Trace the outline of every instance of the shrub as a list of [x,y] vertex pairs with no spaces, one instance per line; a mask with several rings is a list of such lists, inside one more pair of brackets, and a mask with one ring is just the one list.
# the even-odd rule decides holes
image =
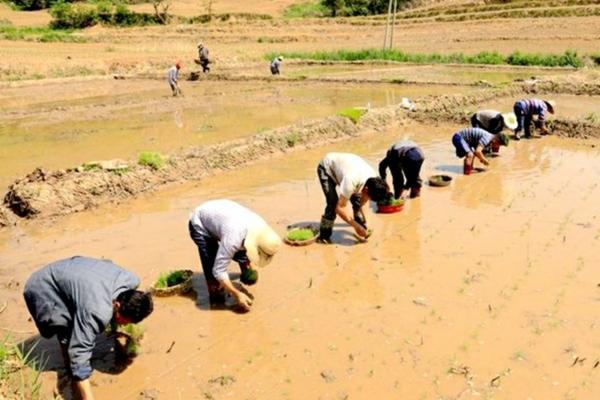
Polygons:
[[163,167],[165,163],[165,158],[161,154],[154,152],[146,151],[141,153],[140,154],[138,160],[138,164],[143,166],[147,166],[155,170],[157,170]]
[[50,15],[54,18],[50,25],[55,28],[77,28],[79,29],[89,27],[95,25],[98,21],[98,15],[97,8],[88,4],[72,4],[59,0],[50,8]]

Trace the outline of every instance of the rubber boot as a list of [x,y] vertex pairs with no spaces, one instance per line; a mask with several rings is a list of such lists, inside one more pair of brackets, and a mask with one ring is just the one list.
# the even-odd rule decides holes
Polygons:
[[333,228],[334,221],[328,219],[323,216],[321,219],[318,241],[322,243],[331,243],[331,239]]
[[514,136],[514,140],[518,140],[517,141],[521,139],[520,133],[518,132],[516,132]]
[[421,187],[412,187],[410,191],[410,193],[409,197],[412,198],[416,198],[420,196]]
[[469,175],[471,174],[473,169],[472,165],[465,163],[463,169],[464,175]]

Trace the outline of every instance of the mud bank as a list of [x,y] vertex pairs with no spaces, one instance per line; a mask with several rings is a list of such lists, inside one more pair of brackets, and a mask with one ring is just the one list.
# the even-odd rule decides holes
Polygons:
[[[4,208],[0,210],[0,226],[6,226],[16,223],[13,214],[22,218],[49,217],[69,214],[92,208],[102,203],[117,202],[154,189],[168,183],[187,180],[197,180],[207,175],[223,170],[237,168],[253,161],[299,149],[318,146],[388,128],[392,124],[412,119],[422,122],[433,123],[451,122],[468,123],[471,113],[480,105],[500,97],[521,95],[525,93],[544,93],[554,91],[557,87],[541,82],[527,82],[500,90],[487,90],[471,95],[457,95],[429,96],[416,100],[416,110],[408,111],[398,105],[374,109],[365,114],[356,125],[344,117],[337,116],[276,129],[244,139],[234,140],[215,145],[199,147],[173,154],[163,168],[156,170],[131,163],[125,172],[120,172],[98,169],[87,171],[76,169],[45,171],[39,168],[24,178],[13,182],[4,198]],[[574,138],[600,138],[600,126],[597,122],[580,119],[556,118],[549,124],[555,135]],[[578,90],[595,90],[593,85]]]
[[19,217],[30,218],[40,216],[49,217],[69,214],[85,210],[106,202],[116,202],[156,188],[167,183],[186,180],[196,180],[220,170],[234,169],[256,160],[302,148],[309,148],[357,136],[363,133],[381,128],[398,119],[394,107],[372,112],[356,125],[346,118],[337,116],[298,125],[277,129],[245,139],[235,140],[216,145],[199,147],[171,156],[165,166],[157,170],[147,167],[130,164],[124,172],[96,169],[86,171],[80,168],[50,171],[45,171],[40,168],[12,184],[4,198],[5,208],[0,210],[0,226],[6,226],[13,222],[12,213]]

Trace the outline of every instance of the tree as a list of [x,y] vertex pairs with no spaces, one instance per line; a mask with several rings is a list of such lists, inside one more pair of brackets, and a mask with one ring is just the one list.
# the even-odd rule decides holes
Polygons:
[[159,20],[161,24],[168,24],[169,20],[168,10],[171,4],[171,0],[152,0],[152,4],[155,11],[155,17]]
[[337,16],[339,12],[343,10],[345,6],[345,0],[322,0],[322,5],[326,8],[331,11],[332,18]]

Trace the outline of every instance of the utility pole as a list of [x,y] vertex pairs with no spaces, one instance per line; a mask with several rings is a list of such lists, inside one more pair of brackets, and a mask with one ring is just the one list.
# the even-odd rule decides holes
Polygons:
[[397,6],[397,0],[389,0],[388,5],[388,11],[386,21],[385,34],[384,39],[383,50],[391,50],[393,47],[394,33],[396,20]]

